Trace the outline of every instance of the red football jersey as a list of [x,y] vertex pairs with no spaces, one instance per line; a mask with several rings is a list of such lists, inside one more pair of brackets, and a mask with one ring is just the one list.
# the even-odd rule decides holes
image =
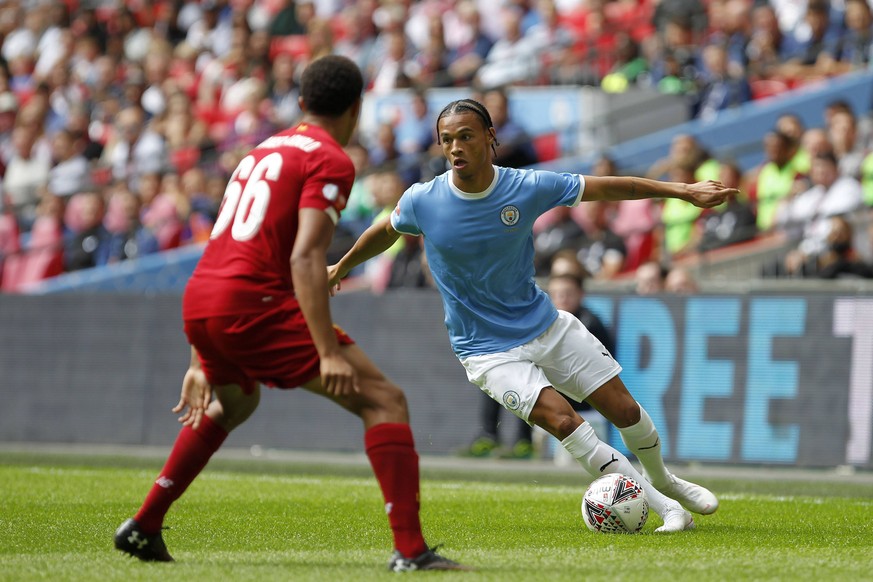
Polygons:
[[302,207],[324,210],[335,224],[346,203],[354,180],[355,171],[351,160],[336,141],[322,128],[305,123],[270,137],[253,149],[239,164],[229,180],[218,216],[203,255],[187,285],[183,301],[183,315],[185,319],[258,312],[294,298],[290,267],[290,257],[298,228],[298,212]]

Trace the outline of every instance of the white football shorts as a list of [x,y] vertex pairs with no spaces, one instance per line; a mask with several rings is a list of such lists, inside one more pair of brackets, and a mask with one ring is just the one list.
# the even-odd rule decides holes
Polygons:
[[461,360],[470,381],[517,416],[529,423],[529,415],[537,400],[542,389],[550,386],[572,399],[581,402],[598,388],[621,372],[621,367],[596,337],[572,314],[559,310],[557,319],[544,333],[527,343],[504,352],[469,357]]

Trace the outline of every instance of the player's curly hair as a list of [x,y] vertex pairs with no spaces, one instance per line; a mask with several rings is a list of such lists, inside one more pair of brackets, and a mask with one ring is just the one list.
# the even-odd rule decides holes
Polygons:
[[[473,99],[461,99],[451,102],[445,106],[438,116],[436,121],[437,143],[440,143],[439,130],[439,121],[446,116],[467,111],[472,112],[478,116],[482,122],[486,131],[493,128],[493,122],[490,115],[485,106]],[[496,156],[496,147],[500,144],[495,140],[492,144],[492,149]]]
[[309,111],[317,115],[332,117],[339,117],[361,97],[364,86],[363,78],[359,68],[354,62],[345,57],[337,55],[327,55],[312,62],[304,70],[301,81],[301,97]]

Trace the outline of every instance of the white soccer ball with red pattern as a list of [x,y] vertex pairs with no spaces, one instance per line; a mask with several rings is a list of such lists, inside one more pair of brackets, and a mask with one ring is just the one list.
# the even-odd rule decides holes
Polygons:
[[582,515],[586,525],[590,531],[608,533],[635,533],[640,531],[647,521],[649,508],[643,488],[637,481],[623,474],[611,473],[600,477],[591,483],[583,497],[581,508]]

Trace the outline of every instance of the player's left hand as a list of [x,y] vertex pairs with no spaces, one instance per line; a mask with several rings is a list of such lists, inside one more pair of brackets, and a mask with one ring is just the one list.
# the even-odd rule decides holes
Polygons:
[[691,184],[686,185],[687,200],[696,206],[703,208],[711,208],[721,204],[731,195],[735,195],[739,194],[739,190],[735,188],[729,188],[719,181],[707,180]]
[[184,378],[179,403],[171,410],[175,413],[181,413],[187,406],[187,411],[179,418],[179,422],[194,429],[198,429],[203,416],[212,399],[212,387],[200,366],[192,366],[187,371]]
[[341,289],[341,280],[343,276],[340,272],[338,265],[334,264],[327,267],[328,285],[330,296],[335,296],[336,292]]

